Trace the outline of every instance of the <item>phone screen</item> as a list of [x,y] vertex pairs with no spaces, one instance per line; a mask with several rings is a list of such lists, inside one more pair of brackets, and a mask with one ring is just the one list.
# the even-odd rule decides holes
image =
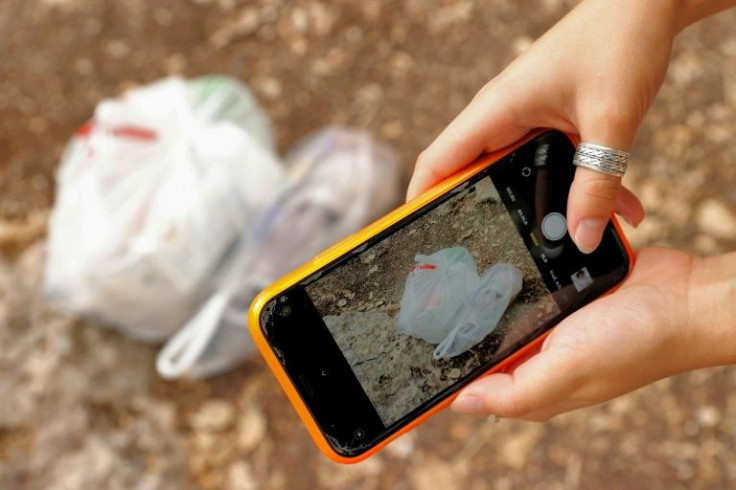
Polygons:
[[[289,305],[280,334],[271,336],[288,371],[288,363],[313,404],[309,407],[334,444],[349,454],[380,439],[557,323],[561,318],[603,293],[622,279],[628,270],[628,257],[614,228],[610,226],[599,249],[587,256],[579,252],[568,235],[565,215],[567,196],[574,172],[572,161],[574,147],[565,135],[551,131],[531,141],[428,206],[389,229],[279,298],[280,304]],[[294,353],[310,344],[324,344],[317,357],[312,360]],[[284,334],[288,322],[297,322],[302,330],[299,336]]]

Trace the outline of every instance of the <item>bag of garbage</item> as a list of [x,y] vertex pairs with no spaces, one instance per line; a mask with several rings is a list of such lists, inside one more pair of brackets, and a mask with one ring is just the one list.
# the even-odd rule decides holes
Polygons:
[[234,246],[231,253],[224,261],[223,274],[217,290],[196,315],[167,344],[157,356],[157,370],[165,378],[174,378],[186,374],[193,377],[206,377],[223,371],[245,359],[253,348],[247,328],[247,311],[255,295],[264,287],[325,249],[384,214],[400,203],[402,195],[400,183],[401,166],[397,155],[390,149],[380,144],[365,132],[339,128],[328,128],[304,139],[288,154],[285,164],[288,184],[277,199],[258,220],[252,233],[242,238],[253,246]]
[[172,77],[128,92],[124,97],[100,102],[91,121],[74,136],[63,156],[57,176],[57,194],[50,220],[45,285],[47,295],[64,307],[117,328],[135,338],[150,341],[164,341],[193,316],[204,300],[216,290],[215,278],[225,256],[236,243],[242,248],[251,246],[250,229],[283,189],[285,170],[275,154],[268,121],[245,86],[227,77],[204,77],[189,81]]
[[398,325],[400,331],[422,339],[433,344],[438,344],[454,328],[456,319],[467,299],[479,287],[479,278],[475,261],[465,247],[457,246],[440,250],[430,255],[417,255],[407,278],[400,306]]
[[481,277],[478,289],[468,298],[456,319],[454,328],[445,336],[433,352],[434,359],[447,359],[462,354],[479,343],[494,330],[508,307],[522,289],[522,272],[512,265],[505,263],[497,263],[484,272]]

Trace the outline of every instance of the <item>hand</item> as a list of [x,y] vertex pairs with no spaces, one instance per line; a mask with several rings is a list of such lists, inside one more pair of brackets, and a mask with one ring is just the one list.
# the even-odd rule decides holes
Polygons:
[[[582,140],[628,151],[641,121],[661,84],[668,65],[673,37],[680,28],[678,2],[667,0],[653,2],[638,0],[586,0],[542,37],[523,55],[483,88],[466,108],[419,157],[408,192],[408,200],[474,160],[483,152],[499,149],[517,140],[533,128],[544,127],[579,134]],[[621,187],[620,179],[584,168],[578,168],[570,191],[567,216],[570,235],[582,252],[591,253],[600,242],[605,225],[613,210],[636,226],[643,218],[644,212],[637,198]]]
[[662,378],[702,366],[705,353],[697,347],[703,343],[695,340],[690,320],[690,280],[695,259],[683,253],[667,249],[651,248],[642,251],[630,276],[617,291],[590,304],[567,318],[554,328],[538,353],[520,365],[510,374],[495,373],[477,380],[462,391],[451,407],[460,412],[482,415],[494,414],[499,416],[541,421],[567,411],[603,402]]

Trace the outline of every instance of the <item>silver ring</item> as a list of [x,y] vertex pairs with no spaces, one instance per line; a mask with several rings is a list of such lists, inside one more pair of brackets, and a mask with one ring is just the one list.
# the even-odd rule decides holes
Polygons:
[[630,157],[630,153],[596,144],[581,142],[576,151],[573,161],[574,165],[584,167],[617,177],[622,177],[627,170]]

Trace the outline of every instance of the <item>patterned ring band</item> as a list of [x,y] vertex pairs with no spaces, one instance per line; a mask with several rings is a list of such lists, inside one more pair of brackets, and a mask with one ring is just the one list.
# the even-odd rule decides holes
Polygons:
[[579,144],[574,157],[573,165],[584,167],[617,177],[622,177],[625,173],[628,167],[628,163],[631,153],[595,144],[583,142]]

